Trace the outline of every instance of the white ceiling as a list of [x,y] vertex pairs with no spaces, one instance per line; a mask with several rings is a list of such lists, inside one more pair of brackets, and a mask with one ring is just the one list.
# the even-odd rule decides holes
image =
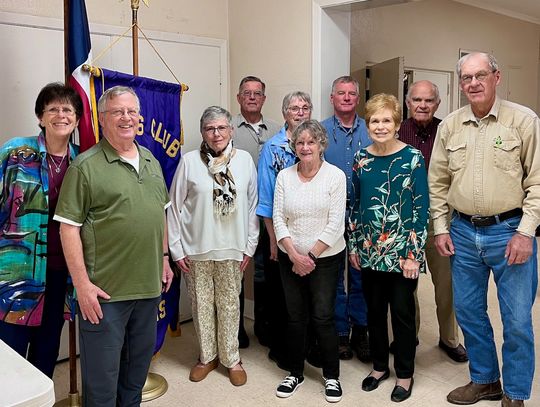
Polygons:
[[[457,2],[484,9],[494,12],[540,25],[540,0],[452,0]],[[422,1],[424,0],[314,0],[324,8],[331,7],[335,9],[339,9],[346,11],[365,9],[390,5],[395,4]]]
[[520,19],[531,22],[536,24],[540,24],[540,0],[454,0],[462,3],[481,8],[497,13]]

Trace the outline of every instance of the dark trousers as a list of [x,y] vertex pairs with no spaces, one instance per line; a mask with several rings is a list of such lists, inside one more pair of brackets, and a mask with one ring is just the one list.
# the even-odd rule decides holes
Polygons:
[[364,293],[368,309],[368,319],[369,341],[374,370],[383,371],[388,370],[389,360],[389,344],[387,319],[388,307],[390,306],[391,321],[395,347],[394,366],[397,378],[411,378],[414,373],[414,363],[416,348],[415,306],[414,295],[418,281],[417,279],[407,279],[400,273],[375,271],[371,269],[362,269],[362,275],[364,286]]
[[64,307],[68,273],[67,269],[58,270],[47,268],[42,321],[40,326],[29,326],[13,324],[0,321],[0,338],[18,353],[24,357],[33,365],[46,375],[52,378],[59,351],[61,333],[64,322]]
[[156,330],[157,308],[160,298],[114,302],[101,304],[104,317],[96,325],[84,320],[79,314],[81,366],[83,406],[88,407],[94,407],[139,406],[141,402],[142,390],[146,379],[156,340]]
[[287,254],[280,251],[279,256],[280,269],[287,308],[288,314],[288,349],[291,368],[291,374],[298,377],[303,375],[304,361],[306,354],[306,344],[308,336],[308,326],[311,322],[320,351],[324,377],[328,379],[339,379],[338,337],[336,332],[334,315],[335,299],[339,265],[344,253],[318,259],[315,268],[309,275],[302,277],[296,274],[291,270],[293,265]]

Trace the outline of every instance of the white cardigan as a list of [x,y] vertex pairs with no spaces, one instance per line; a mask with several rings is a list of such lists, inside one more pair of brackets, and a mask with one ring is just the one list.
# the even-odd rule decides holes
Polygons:
[[236,186],[236,212],[224,218],[214,214],[213,203],[213,179],[207,167],[202,161],[198,150],[186,153],[182,158],[175,174],[170,191],[171,205],[168,210],[168,238],[172,258],[175,262],[187,256],[194,260],[235,260],[242,261],[244,254],[252,257],[257,246],[259,231],[259,223],[256,210],[258,200],[257,189],[257,172],[250,154],[238,148],[229,165]]
[[[286,237],[290,237],[294,246],[299,253],[306,255],[319,239],[329,246],[319,257],[327,257],[340,253],[345,247],[344,231],[345,225],[346,185],[346,177],[342,170],[335,166],[324,161],[319,171],[311,181],[305,183],[300,180],[297,172],[298,164],[278,172],[274,197],[273,221],[277,242]],[[281,250],[285,252],[284,247],[278,243]]]

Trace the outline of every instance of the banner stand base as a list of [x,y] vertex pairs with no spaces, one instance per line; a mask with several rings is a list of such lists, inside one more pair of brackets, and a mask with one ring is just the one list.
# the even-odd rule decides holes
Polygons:
[[56,407],[81,407],[80,397],[78,392],[74,393],[69,393],[67,398],[64,399],[53,405]]
[[146,402],[157,398],[165,394],[168,388],[168,384],[165,378],[159,374],[153,373],[149,373],[142,391],[142,402]]

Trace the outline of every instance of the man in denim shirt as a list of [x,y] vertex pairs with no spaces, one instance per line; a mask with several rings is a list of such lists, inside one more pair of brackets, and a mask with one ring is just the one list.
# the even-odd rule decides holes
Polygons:
[[[370,145],[371,141],[368,137],[365,121],[357,115],[355,110],[359,100],[359,84],[352,76],[343,76],[338,78],[333,82],[330,100],[334,109],[334,115],[321,122],[327,131],[329,144],[324,154],[326,161],[340,168],[345,173],[347,180],[347,208],[354,200],[352,188],[352,168],[354,155],[357,151]],[[345,360],[353,358],[352,349],[356,352],[359,359],[364,362],[370,362],[370,356],[367,332],[367,309],[362,289],[361,272],[349,266],[348,283],[347,291],[345,287],[345,272],[346,256],[345,256],[338,280],[335,315],[336,321],[336,327],[340,340],[339,354],[341,359]],[[347,209],[346,220],[349,216]]]

